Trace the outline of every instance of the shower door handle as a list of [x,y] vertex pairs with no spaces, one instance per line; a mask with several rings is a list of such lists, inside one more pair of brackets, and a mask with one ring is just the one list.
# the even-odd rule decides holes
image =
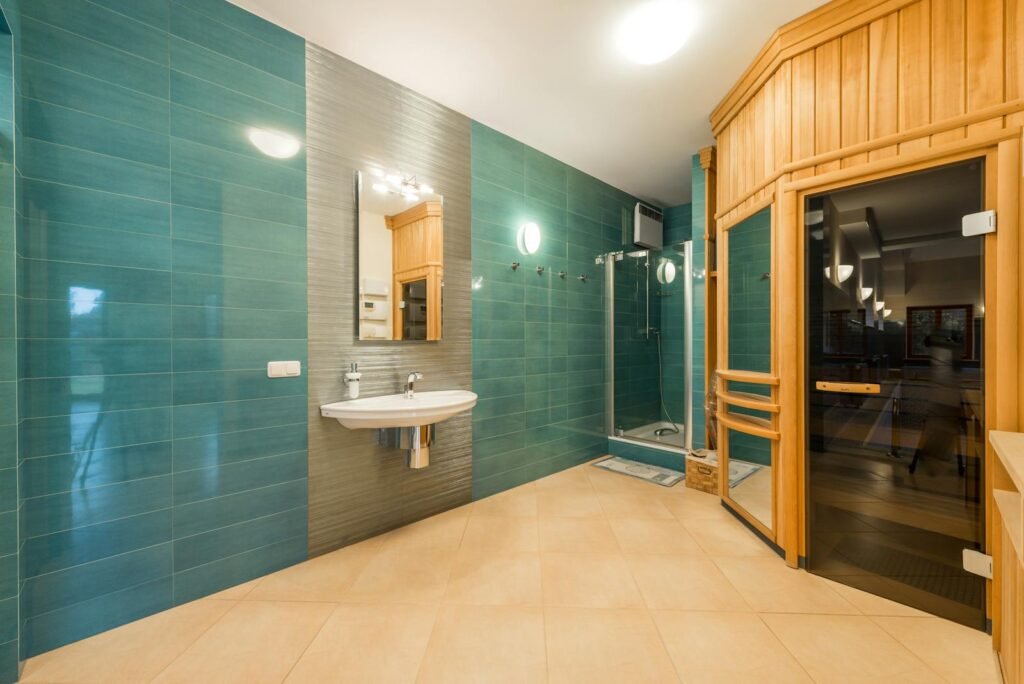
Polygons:
[[861,394],[878,395],[881,391],[880,384],[868,383],[841,382],[827,381],[816,381],[815,388],[820,391],[829,392],[851,394]]

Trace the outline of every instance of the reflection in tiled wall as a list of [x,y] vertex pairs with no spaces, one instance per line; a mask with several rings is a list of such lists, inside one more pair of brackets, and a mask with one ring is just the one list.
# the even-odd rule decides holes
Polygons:
[[[660,328],[662,332],[662,379],[666,406],[673,421],[680,423],[684,420],[685,388],[685,365],[684,336],[689,323],[685,321],[684,282],[687,275],[684,270],[683,244],[691,238],[691,205],[688,203],[665,209],[665,248],[652,255],[652,262],[656,267],[666,261],[670,261],[675,269],[675,278],[670,283],[661,283],[655,278],[656,296],[651,302],[660,309]],[[659,420],[668,420],[663,412]]]
[[306,558],[306,378],[269,380],[264,369],[268,359],[306,359],[305,159],[274,160],[260,154],[246,139],[249,125],[303,134],[305,126],[305,41],[219,0],[137,2],[34,0],[23,5],[21,185],[18,223],[22,521],[22,652],[26,657],[224,588]]
[[[596,255],[621,248],[623,227],[631,222],[634,198],[487,127],[473,123],[473,385],[481,400],[474,411],[473,496],[480,498],[557,471],[605,453],[606,443],[604,428],[604,270],[593,262]],[[528,220],[539,223],[544,238],[538,255],[523,256],[516,247],[516,230]],[[514,261],[523,263],[515,272],[509,266]]]
[[[730,229],[728,239],[728,332],[729,368],[767,373],[771,371],[771,285],[770,281],[771,261],[771,208],[757,213]],[[770,441],[733,431],[730,435],[730,457],[765,464],[770,463]],[[762,385],[732,384],[731,388],[754,393],[766,393],[767,387]],[[736,407],[729,410],[769,419],[768,414]]]
[[17,361],[15,280],[16,262],[15,248],[14,163],[15,120],[14,101],[15,73],[12,28],[17,27],[14,5],[7,0],[1,5],[5,15],[0,20],[0,683],[6,684],[17,679],[19,655],[18,624],[19,566],[18,531],[17,432]]
[[[319,554],[470,501],[472,431],[468,412],[438,424],[429,467],[418,471],[407,468],[403,451],[377,446],[373,429],[350,430],[319,415],[319,405],[345,399],[342,377],[352,361],[360,364],[362,397],[400,392],[410,370],[423,373],[416,390],[471,389],[470,264],[470,123],[467,118],[381,76],[314,45],[308,47],[310,370],[309,401],[310,469],[310,554]],[[443,339],[438,342],[360,342],[356,340],[356,233],[355,172],[372,167],[412,175],[431,186],[444,197],[444,265],[445,269]]]
[[648,252],[625,244],[625,256],[614,264],[615,285],[614,334],[614,375],[615,429],[627,431],[658,421],[661,414],[661,406],[659,396],[657,342],[652,330],[662,328],[660,300],[658,296],[660,289],[655,273],[658,260],[658,252]]

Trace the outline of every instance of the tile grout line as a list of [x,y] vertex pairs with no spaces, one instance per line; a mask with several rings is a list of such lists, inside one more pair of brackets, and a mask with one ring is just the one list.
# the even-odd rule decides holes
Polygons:
[[[163,673],[167,671],[179,660],[204,636],[218,624],[242,602],[234,601],[234,605],[222,613],[220,617],[213,621],[192,640],[165,666],[150,679],[147,681],[151,682],[156,681]],[[197,599],[201,601],[206,599]]]

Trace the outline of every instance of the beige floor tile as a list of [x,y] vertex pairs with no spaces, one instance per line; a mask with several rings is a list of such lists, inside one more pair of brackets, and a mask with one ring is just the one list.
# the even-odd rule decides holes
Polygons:
[[303,602],[243,602],[238,603],[153,681],[163,684],[204,682],[257,684],[263,682],[281,682],[313,640],[334,609],[334,604]]
[[828,586],[838,593],[861,612],[866,615],[873,616],[913,617],[932,617],[930,614],[865,591],[837,582],[825,580]]
[[881,682],[942,682],[940,677],[880,627],[865,616],[812,615],[782,614],[762,614],[762,619],[816,682],[872,683]]
[[750,607],[709,558],[701,555],[627,554],[626,559],[648,607],[654,609],[704,610],[724,611],[750,611]]
[[542,553],[541,557],[544,604],[575,607],[612,608],[634,608],[643,606],[643,600],[631,573],[622,556],[617,553]]
[[641,493],[650,492],[655,489],[661,489],[660,486],[637,478],[613,472],[597,467],[590,467],[587,471],[588,479],[595,490],[600,493]]
[[74,682],[84,684],[115,682],[129,683],[150,681],[179,656],[197,639],[234,606],[235,602],[223,600],[198,600],[160,613],[32,658],[26,662],[21,682]]
[[731,514],[724,509],[718,496],[687,488],[683,484],[668,489],[664,488],[656,495],[661,502],[680,522],[691,523],[700,520],[713,520],[730,521],[734,520]]
[[369,540],[315,558],[264,577],[244,600],[269,600],[292,601],[338,602],[342,600],[347,590],[382,547],[378,540]]
[[442,549],[402,550],[382,549],[366,566],[346,593],[345,602],[364,603],[407,603],[437,605],[442,597],[457,550]]
[[417,680],[424,683],[437,682],[452,684],[460,682],[543,682],[546,666],[543,609],[522,607],[445,606],[438,617]]
[[537,494],[533,487],[524,486],[496,494],[472,503],[471,516],[533,517],[537,516]]
[[559,552],[617,552],[620,548],[608,522],[602,518],[540,518],[539,523],[540,547],[542,551]]
[[665,520],[674,520],[672,513],[661,503],[659,499],[646,493],[599,493],[598,497],[606,516],[610,519],[624,518]]
[[505,605],[509,606],[538,605],[542,604],[541,564],[537,553],[508,553],[463,549],[457,555],[450,575],[444,600],[445,604],[488,605]]
[[537,503],[538,507],[538,515],[542,517],[565,517],[604,518],[604,513],[596,494],[592,489],[549,489],[538,491]]
[[627,518],[611,519],[610,524],[620,548],[626,553],[666,553],[703,554],[703,551],[683,525],[674,519],[666,520],[643,520]]
[[340,682],[414,682],[431,634],[438,608],[406,605],[378,605],[370,606],[342,605],[332,613],[320,632],[294,667],[286,681],[293,684]]
[[683,524],[706,553],[712,556],[763,556],[777,558],[773,550],[763,541],[752,532],[734,519],[703,519],[701,520],[682,520]]
[[421,549],[456,549],[460,545],[469,516],[470,506],[458,508],[396,529],[379,537],[385,548],[410,550]]
[[872,620],[951,683],[970,684],[997,684],[1000,680],[992,650],[992,640],[986,633],[936,617],[876,617]]
[[556,607],[548,606],[545,610],[545,619],[549,681],[554,684],[561,682],[596,684],[604,682],[677,682],[678,678],[650,615],[645,610],[604,610]]
[[511,552],[536,552],[539,548],[537,519],[533,518],[482,516],[473,516],[468,522],[462,542],[462,548]]
[[781,558],[741,557],[718,557],[713,561],[755,611],[825,614],[844,614],[859,615],[859,611],[830,587],[826,581],[805,571],[788,567]]
[[592,486],[588,477],[586,470],[589,466],[581,466],[565,470],[540,479],[533,483],[536,491],[557,490],[578,488],[586,490],[592,490]]
[[229,588],[204,598],[215,600],[219,600],[236,601],[245,598],[251,591],[262,579],[258,578]]
[[774,683],[785,684],[811,681],[799,664],[756,614],[746,613],[687,611],[654,611],[653,616],[669,653],[683,681],[698,683],[727,682]]

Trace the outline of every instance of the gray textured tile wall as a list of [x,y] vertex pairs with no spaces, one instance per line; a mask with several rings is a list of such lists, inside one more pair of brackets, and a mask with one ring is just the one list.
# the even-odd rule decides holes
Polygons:
[[[309,348],[310,554],[322,553],[470,501],[472,429],[469,413],[439,424],[429,467],[418,472],[405,467],[404,452],[377,447],[371,430],[352,431],[319,416],[319,405],[345,398],[341,377],[351,361],[360,363],[363,396],[399,392],[409,369],[424,373],[421,389],[472,389],[470,257],[470,119],[319,47],[307,46]],[[437,343],[388,343],[355,341],[356,253],[355,172],[375,166],[417,176],[444,196],[445,228],[444,339]]]

